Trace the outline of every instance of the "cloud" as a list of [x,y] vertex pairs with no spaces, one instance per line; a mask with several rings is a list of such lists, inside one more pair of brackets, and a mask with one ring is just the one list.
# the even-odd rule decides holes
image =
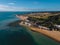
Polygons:
[[23,7],[17,7],[5,5],[1,5],[0,3],[0,11],[26,11],[29,10]]
[[13,5],[16,3],[9,3],[7,4]]
[[13,6],[5,5],[0,4],[0,11],[39,11],[44,9],[36,8],[29,8],[21,7],[17,7]]

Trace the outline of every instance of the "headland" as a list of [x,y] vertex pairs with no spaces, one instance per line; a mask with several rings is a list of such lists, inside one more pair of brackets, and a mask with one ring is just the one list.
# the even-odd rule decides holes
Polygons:
[[53,39],[58,42],[60,42],[60,22],[59,24],[60,20],[60,17],[59,19],[60,15],[60,11],[59,13],[34,13],[28,14],[21,16],[23,15],[18,16],[17,14],[17,17],[22,21],[18,24],[21,25],[26,26],[27,27],[33,31],[35,31],[41,33],[46,36],[47,36],[52,39]]

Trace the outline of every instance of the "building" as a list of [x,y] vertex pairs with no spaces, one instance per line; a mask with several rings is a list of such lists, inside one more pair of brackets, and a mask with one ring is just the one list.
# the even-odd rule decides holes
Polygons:
[[60,25],[55,25],[55,29],[60,30]]
[[46,27],[44,27],[39,25],[38,27],[41,29],[48,30],[50,29]]

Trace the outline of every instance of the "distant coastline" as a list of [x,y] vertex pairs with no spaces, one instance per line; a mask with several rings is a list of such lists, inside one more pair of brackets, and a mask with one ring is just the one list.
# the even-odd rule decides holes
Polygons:
[[[27,26],[26,24],[19,23],[19,25],[25,26],[29,28],[33,31],[35,31],[43,34],[44,35],[45,35],[51,38],[52,39],[53,39],[58,42],[60,42],[60,34],[59,36],[60,32],[58,31],[50,31],[42,29],[41,29],[34,27]],[[60,15],[60,12],[52,12],[55,13],[59,13]],[[27,16],[27,13],[26,15],[23,16]],[[28,14],[28,16],[31,15],[29,14]],[[45,13],[47,12],[42,12]],[[39,13],[39,12],[38,11],[38,13]],[[50,12],[49,11],[49,13],[50,13]],[[32,14],[33,16],[33,13]],[[20,18],[19,17],[19,19],[20,19]],[[24,23],[24,22],[23,21],[23,23]],[[58,34],[58,35],[57,36],[57,34]]]

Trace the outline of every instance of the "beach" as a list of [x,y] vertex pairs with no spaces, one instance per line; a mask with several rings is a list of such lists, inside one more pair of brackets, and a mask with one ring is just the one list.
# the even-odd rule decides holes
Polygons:
[[31,31],[40,33],[54,40],[58,42],[60,42],[60,32],[58,31],[53,31],[55,30],[51,31],[42,29],[36,28],[38,27],[33,27],[25,25],[20,23],[20,25],[27,27],[31,30]]
[[[17,18],[16,15],[13,14],[18,14],[23,15],[24,12],[0,12],[0,45],[60,45],[60,43],[59,43],[55,41],[50,38],[49,38],[46,36],[42,34],[37,32],[38,31],[32,31],[29,29],[27,29],[27,26],[22,26],[18,24],[21,22],[20,19]],[[3,18],[3,16],[4,16],[4,17]],[[28,25],[28,27],[29,27],[29,26]]]
[[28,27],[33,31],[35,31],[43,34],[44,35],[45,35],[55,40],[56,41],[60,42],[60,32],[58,31],[50,31],[42,29],[41,29],[34,27]]
[[[23,24],[23,20],[21,23],[18,24],[20,25],[28,27],[31,31],[34,31],[42,34],[58,42],[60,42],[60,31],[52,30],[53,31],[45,29],[41,29],[37,27],[26,25],[28,24]],[[22,17],[24,17],[23,15]],[[32,15],[33,15],[33,14],[32,13]]]
[[0,45],[60,45],[60,0],[0,0]]

